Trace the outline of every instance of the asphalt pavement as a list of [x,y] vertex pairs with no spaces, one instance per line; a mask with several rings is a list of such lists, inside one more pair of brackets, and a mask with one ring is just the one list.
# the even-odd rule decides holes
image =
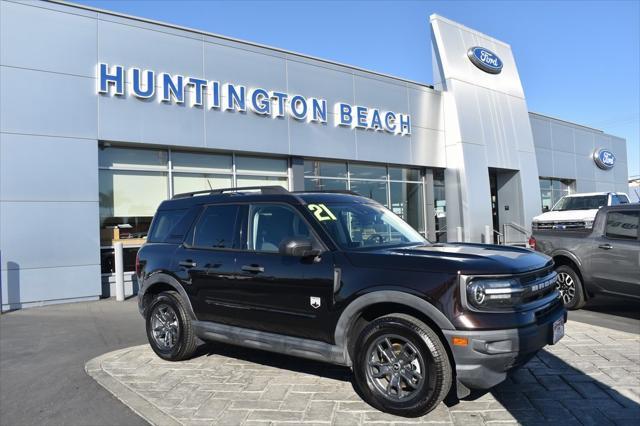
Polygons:
[[[111,351],[147,343],[143,319],[138,314],[135,298],[122,302],[116,302],[112,299],[93,302],[57,305],[5,313],[0,316],[0,425],[146,425],[144,421],[95,382],[84,370],[85,363],[93,358]],[[640,303],[622,299],[599,297],[589,303],[584,310],[570,312],[569,319],[633,333],[640,333]]]
[[626,332],[640,334],[640,300],[626,298],[599,295],[588,301],[583,309],[569,312],[569,319],[580,322]]
[[89,359],[113,350],[146,343],[145,323],[137,311],[136,298],[121,302],[106,300],[93,302],[64,304],[4,313],[0,317],[0,425],[100,425],[148,425],[145,421],[105,390],[86,374],[84,366]]

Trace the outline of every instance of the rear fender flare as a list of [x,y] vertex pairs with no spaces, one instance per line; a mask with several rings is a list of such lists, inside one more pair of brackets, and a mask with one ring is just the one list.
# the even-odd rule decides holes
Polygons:
[[155,286],[162,284],[163,285],[167,285],[171,287],[176,291],[177,291],[187,307],[188,314],[192,320],[197,320],[189,297],[183,287],[177,279],[168,274],[162,273],[156,273],[145,279],[144,286],[144,290],[137,297],[143,298],[146,292],[147,292]]

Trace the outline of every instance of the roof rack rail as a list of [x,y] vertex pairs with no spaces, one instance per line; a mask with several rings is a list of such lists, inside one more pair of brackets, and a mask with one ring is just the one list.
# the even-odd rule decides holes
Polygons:
[[275,185],[270,186],[261,186],[239,187],[225,188],[190,192],[177,194],[172,197],[174,199],[186,198],[201,195],[214,195],[228,193],[251,192],[255,191],[264,194],[290,194],[289,191],[281,186]]
[[356,192],[349,190],[344,190],[336,189],[332,190],[331,189],[327,190],[313,190],[295,191],[292,193],[327,193],[344,194],[358,196],[362,196],[362,195]]

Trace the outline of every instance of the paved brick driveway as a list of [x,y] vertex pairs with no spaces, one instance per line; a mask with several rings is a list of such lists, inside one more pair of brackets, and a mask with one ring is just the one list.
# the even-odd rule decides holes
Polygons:
[[375,423],[405,424],[426,423],[471,424],[508,423],[534,424],[549,423],[601,425],[608,424],[640,424],[640,335],[620,332],[571,321],[567,323],[565,338],[557,345],[549,347],[492,392],[479,395],[448,407],[444,403],[425,417],[414,419],[399,418],[376,411],[362,401],[353,389],[349,369],[258,351],[213,344],[202,346],[197,357],[187,362],[171,363],[162,361],[145,345],[112,352],[89,361],[86,366],[87,372],[118,398],[151,423],[159,425],[207,425],[316,424],[357,425]]

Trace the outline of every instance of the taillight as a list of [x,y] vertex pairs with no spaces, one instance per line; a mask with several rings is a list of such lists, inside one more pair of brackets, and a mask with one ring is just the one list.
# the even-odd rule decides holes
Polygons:
[[139,257],[139,255],[140,254],[136,253],[135,268],[135,272],[138,277],[140,276],[141,268]]
[[528,241],[528,243],[529,247],[533,250],[536,250],[536,239],[532,236],[531,236]]

